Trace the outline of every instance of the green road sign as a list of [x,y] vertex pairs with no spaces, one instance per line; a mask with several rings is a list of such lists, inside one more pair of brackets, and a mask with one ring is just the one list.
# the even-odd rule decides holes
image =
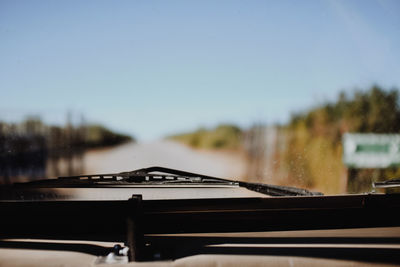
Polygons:
[[346,166],[353,168],[385,168],[393,166],[400,166],[400,134],[371,134],[347,133],[343,137],[343,161]]

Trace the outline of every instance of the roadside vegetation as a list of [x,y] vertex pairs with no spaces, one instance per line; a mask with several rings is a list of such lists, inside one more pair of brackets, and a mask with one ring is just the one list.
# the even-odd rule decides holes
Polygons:
[[112,146],[120,144],[131,141],[135,141],[134,138],[128,135],[112,131],[104,126],[97,124],[91,124],[86,127],[86,138],[85,142],[87,147],[97,147]]
[[222,124],[214,128],[210,129],[201,128],[193,132],[186,133],[174,135],[167,138],[174,140],[184,143],[190,146],[195,148],[206,149],[239,149],[242,144],[242,130],[238,127],[234,125],[226,124]]
[[348,176],[347,191],[352,192],[358,192],[370,189],[372,180],[383,180],[400,176],[400,168],[380,169],[359,169],[345,170],[342,161],[342,135],[346,132],[371,133],[400,133],[400,114],[398,90],[385,90],[377,86],[375,86],[366,91],[357,90],[350,95],[343,92],[339,95],[338,99],[334,102],[321,105],[301,114],[294,114],[286,128],[289,138],[284,160],[289,171],[289,177],[293,180],[301,179],[303,183],[310,187],[323,188],[325,192],[340,192],[343,185],[340,178],[345,176],[347,171]]
[[27,149],[39,146],[48,149],[57,149],[64,148],[68,149],[81,148],[87,148],[111,146],[130,141],[135,141],[133,137],[113,131],[99,124],[81,124],[77,125],[67,124],[64,126],[49,125],[44,123],[40,118],[34,117],[29,117],[20,123],[12,123],[0,122],[0,148],[7,147],[9,151],[17,151],[23,148]]
[[20,123],[10,123],[0,122],[0,183],[11,183],[12,179],[29,177],[30,179],[47,176],[52,177],[80,174],[84,171],[83,155],[86,149],[118,145],[130,141],[135,141],[132,137],[122,134],[114,132],[101,125],[89,125],[83,124],[75,125],[68,123],[64,126],[47,125],[36,117],[31,117]]
[[[292,114],[290,121],[286,125],[274,126],[259,125],[245,130],[233,125],[221,125],[212,129],[199,129],[193,132],[171,136],[170,138],[184,143],[195,148],[210,149],[230,148],[244,150],[248,156],[249,172],[246,179],[255,178],[314,189],[327,193],[364,192],[370,190],[372,181],[382,180],[400,177],[400,168],[394,167],[386,169],[347,169],[344,165],[342,159],[343,150],[342,143],[342,135],[347,132],[368,133],[400,133],[400,120],[399,91],[395,89],[387,90],[374,86],[368,90],[355,90],[351,93],[341,92],[336,100],[324,103],[302,112]],[[275,131],[274,143],[266,142],[266,138],[272,127]],[[273,151],[268,156],[266,151]],[[271,170],[265,171],[266,167]]]

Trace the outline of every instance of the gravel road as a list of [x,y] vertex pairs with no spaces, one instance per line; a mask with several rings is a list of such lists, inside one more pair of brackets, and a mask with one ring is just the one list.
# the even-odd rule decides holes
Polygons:
[[246,166],[244,156],[239,154],[222,151],[210,151],[196,150],[176,142],[163,140],[149,143],[128,143],[116,147],[105,149],[97,149],[86,152],[84,156],[86,173],[102,173],[128,171],[141,168],[153,166],[159,166],[179,169],[187,171],[225,178],[235,178],[239,179],[244,176]]

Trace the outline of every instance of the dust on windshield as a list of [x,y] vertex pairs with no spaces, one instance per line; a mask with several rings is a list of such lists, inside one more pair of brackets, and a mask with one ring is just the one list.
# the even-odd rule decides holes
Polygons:
[[299,4],[291,1],[263,2],[233,1],[114,2],[90,1],[81,2],[1,1],[0,9],[0,90],[0,185],[64,176],[128,171],[153,166],[160,166],[242,181],[298,187],[327,194],[371,192],[372,183],[400,177],[400,108],[399,104],[400,54],[397,48],[400,4],[394,1],[318,1]]

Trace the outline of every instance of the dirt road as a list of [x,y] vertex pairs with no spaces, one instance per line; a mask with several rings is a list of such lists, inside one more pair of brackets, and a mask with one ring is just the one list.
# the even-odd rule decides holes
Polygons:
[[179,169],[209,175],[228,178],[241,178],[245,172],[245,161],[242,155],[227,152],[213,151],[207,151],[195,150],[176,142],[170,141],[157,141],[155,142],[134,144],[136,143],[129,143],[115,147],[106,149],[100,149],[88,151],[84,156],[86,173],[102,173],[128,171],[141,168],[153,166],[160,166]]

